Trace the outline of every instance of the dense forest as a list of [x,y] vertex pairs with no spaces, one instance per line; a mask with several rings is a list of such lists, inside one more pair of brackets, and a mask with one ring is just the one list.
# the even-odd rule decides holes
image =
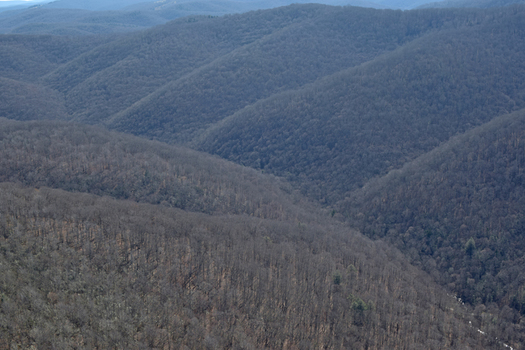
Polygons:
[[98,195],[107,195],[119,199],[126,199],[211,214],[244,214],[263,218],[286,219],[305,222],[309,220],[304,208],[313,205],[295,194],[290,185],[272,176],[263,176],[255,170],[224,161],[215,157],[187,149],[141,139],[127,135],[111,133],[99,128],[47,121],[23,123],[0,118],[0,181],[16,182],[32,186],[48,186],[72,192],[86,192]]
[[525,125],[525,110],[503,116],[455,138],[403,167],[371,182],[339,205],[354,224],[370,237],[381,238],[394,243],[421,267],[434,275],[467,302],[480,305],[494,302],[512,307],[518,312],[515,317],[525,314],[525,247],[523,238],[525,233],[524,172],[525,160],[523,156]]
[[[31,42],[31,37],[5,36],[3,50],[7,57],[13,48],[28,53],[27,58],[6,65],[5,69],[5,117],[20,120],[50,117],[94,124],[170,143],[181,143],[240,163],[285,177],[298,184],[314,199],[333,204],[374,176],[380,175],[432,149],[455,134],[488,121],[495,116],[523,107],[523,32],[524,9],[520,7],[486,10],[471,9],[399,11],[332,7],[317,5],[297,5],[279,9],[217,18],[180,19],[135,35],[105,37],[100,44],[83,38],[84,45],[60,46],[69,48],[62,58],[53,47],[69,39],[51,37],[49,46],[42,48]],[[22,91],[37,103],[16,103],[13,91]],[[42,51],[41,70],[22,68],[35,66],[31,57]]]
[[[275,187],[273,203],[268,192],[276,184],[273,178],[197,152],[102,131],[96,128],[53,122],[24,123],[4,120],[0,123],[3,179],[20,183],[5,182],[0,186],[1,210],[1,281],[2,311],[0,315],[1,346],[88,348],[187,348],[192,349],[359,348],[365,349],[410,348],[501,348],[503,343],[520,343],[518,328],[506,320],[492,325],[490,317],[503,317],[496,308],[477,313],[462,305],[417,268],[411,266],[399,252],[380,242],[371,241],[311,207],[302,206],[299,218],[297,204],[285,201],[290,195]],[[224,192],[230,196],[214,195],[214,203],[223,200],[221,207],[207,205],[211,190]],[[186,203],[169,202],[151,205],[167,196],[179,198],[189,197]],[[123,193],[117,186],[123,183],[132,194]],[[197,213],[175,209],[169,206],[186,207]],[[174,167],[162,174],[161,165]],[[43,185],[70,190],[53,190]],[[481,336],[480,328],[491,336]],[[213,217],[198,211],[209,211]]]
[[488,121],[495,116],[525,107],[524,93],[525,67],[521,58],[525,15],[520,8],[520,12],[511,11],[498,19],[485,20],[485,15],[466,17],[466,21],[480,21],[478,25],[434,31],[395,50],[357,67],[344,70],[298,90],[274,96],[244,109],[208,129],[198,143],[198,148],[237,162],[287,177],[303,186],[303,190],[315,199],[332,203],[345,197],[349,192],[361,186],[372,177],[383,174],[430,150],[457,133]]
[[[138,20],[152,21],[122,34],[112,26],[120,11],[105,21],[97,14],[83,33],[76,32],[93,9],[69,9],[60,13],[75,25],[54,35],[0,34],[0,349],[20,348],[213,349],[523,349],[525,345],[525,206],[524,199],[525,69],[525,7],[448,8],[402,11],[306,4],[221,16],[192,16],[158,22],[138,8],[152,4],[134,4]],[[1,12],[0,28],[23,23]],[[54,19],[51,6],[37,9]]]

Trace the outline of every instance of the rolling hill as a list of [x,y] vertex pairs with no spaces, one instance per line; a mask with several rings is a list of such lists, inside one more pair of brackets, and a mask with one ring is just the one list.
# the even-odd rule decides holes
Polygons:
[[[46,347],[189,348],[310,348],[314,346],[380,349],[415,346],[436,349],[503,348],[503,342],[513,344],[520,341],[516,326],[504,321],[492,325],[451,297],[427,275],[410,265],[399,252],[380,242],[373,242],[346,228],[313,207],[303,206],[284,191],[280,181],[202,153],[105,131],[92,127],[53,122],[15,122],[1,119],[2,180],[11,181],[0,184],[0,297],[0,346]],[[165,179],[161,187],[179,201],[156,204],[151,193],[157,188],[146,184]],[[170,207],[185,200],[189,203],[206,203],[210,194],[222,207],[186,205],[191,211]],[[115,183],[125,183],[131,194],[126,194],[114,187]],[[259,212],[250,210],[244,203],[260,203]],[[162,174],[159,164],[177,169]],[[276,196],[265,203],[272,187]],[[305,217],[287,216],[281,213],[298,213]],[[480,335],[477,328],[483,328],[489,335]],[[70,190],[52,189],[43,185]],[[162,197],[163,190],[154,192]]]
[[[436,348],[523,348],[524,318],[522,135],[525,105],[524,6],[487,9],[428,9],[401,11],[299,4],[280,8],[218,17],[191,15],[137,33],[77,36],[0,35],[0,118],[0,149],[0,178],[2,184],[2,282],[2,348],[23,339],[23,346],[85,347],[178,348]],[[161,320],[154,318],[159,305],[170,305]],[[112,291],[100,291],[110,279]],[[40,275],[60,277],[43,281]]]
[[[287,0],[257,1],[196,0],[190,1],[84,1],[69,0],[61,0],[29,6],[13,6],[4,8],[0,14],[0,33],[11,34],[48,34],[64,36],[76,36],[98,34],[120,33],[138,31],[168,22],[175,19],[188,16],[222,16],[228,14],[241,13],[290,5],[295,2]],[[389,7],[362,0],[324,0],[317,3],[336,6],[356,6],[372,8],[387,8]]]
[[368,179],[383,174],[432,149],[452,136],[489,121],[492,117],[524,107],[524,87],[521,78],[525,73],[521,58],[520,39],[522,35],[519,24],[525,17],[523,11],[486,22],[480,18],[481,24],[432,32],[401,47],[356,67],[343,70],[297,90],[275,95],[244,108],[212,126],[197,141],[195,147],[242,164],[274,173],[301,184],[304,192],[317,199],[329,203],[342,199],[350,191],[364,185]]
[[[521,46],[523,11],[521,7],[495,10],[436,10],[400,11],[329,7],[318,5],[297,5],[279,9],[215,18],[182,19],[138,34],[116,37],[49,70],[40,78],[29,82],[44,86],[42,99],[49,99],[49,89],[58,91],[55,104],[63,103],[71,121],[94,124],[170,143],[180,143],[288,178],[317,200],[333,204],[374,176],[383,174],[432,149],[452,136],[488,121],[493,117],[523,107]],[[28,118],[27,107],[22,110],[11,109],[4,116],[10,118]],[[7,77],[17,80],[14,72]]]
[[383,239],[393,243],[411,257],[416,264],[436,276],[464,300],[473,304],[485,304],[493,302],[513,307],[521,316],[525,315],[525,280],[523,235],[525,213],[523,209],[523,134],[525,130],[525,111],[521,110],[512,114],[503,116],[461,135],[385,176],[375,179],[340,204],[340,208],[360,231],[371,237]]

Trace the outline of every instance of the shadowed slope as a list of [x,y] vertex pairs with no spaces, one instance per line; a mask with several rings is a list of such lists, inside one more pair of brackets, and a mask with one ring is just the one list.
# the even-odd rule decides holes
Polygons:
[[430,34],[363,65],[335,74],[296,91],[283,93],[252,105],[236,113],[210,128],[197,144],[200,149],[242,164],[284,176],[301,185],[304,192],[317,199],[331,203],[344,197],[345,193],[361,186],[370,178],[385,173],[430,150],[454,135],[490,120],[494,116],[523,107],[525,103],[525,65],[521,58],[523,33],[525,14],[523,10],[518,12],[510,11],[503,16],[488,20],[483,16],[479,18],[480,24]]
[[508,318],[516,322],[525,314],[525,262],[524,258],[525,248],[523,237],[525,233],[525,183],[524,174],[525,160],[523,156],[525,129],[525,110],[503,116],[455,138],[443,145],[381,178],[371,181],[361,190],[357,191],[339,205],[340,209],[352,223],[370,237],[383,239],[393,243],[407,254],[416,264],[434,275],[466,301],[475,304],[497,302],[500,306],[507,305],[514,308],[517,312],[507,311]]

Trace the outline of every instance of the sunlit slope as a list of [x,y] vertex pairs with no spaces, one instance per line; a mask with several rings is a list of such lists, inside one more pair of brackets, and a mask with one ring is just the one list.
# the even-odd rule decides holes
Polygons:
[[0,187],[0,304],[0,346],[5,347],[60,347],[97,348],[120,347],[129,349],[160,348],[230,349],[234,348],[273,349],[288,347],[314,350],[314,346],[359,349],[384,349],[417,347],[429,349],[499,349],[504,345],[495,339],[494,332],[512,345],[513,334],[504,333],[500,323],[491,325],[490,336],[480,334],[475,327],[489,326],[467,315],[461,305],[441,290],[425,275],[405,262],[401,256],[383,244],[373,243],[353,233],[322,226],[270,221],[242,216],[217,217],[158,206],[45,188],[37,190],[4,183]]
[[298,204],[305,201],[293,194],[289,185],[270,175],[263,175],[252,169],[243,167],[210,155],[185,148],[166,145],[123,134],[113,133],[94,127],[55,122],[34,122],[24,123],[0,118],[0,181],[18,182],[35,187],[47,186],[74,192],[84,192],[184,209],[194,211],[217,214],[244,214],[266,218],[307,221],[314,220]]

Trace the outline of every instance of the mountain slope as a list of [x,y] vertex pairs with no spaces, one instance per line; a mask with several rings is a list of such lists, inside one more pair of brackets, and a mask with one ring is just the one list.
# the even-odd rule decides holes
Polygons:
[[[294,204],[281,193],[264,217],[277,217],[279,221],[239,215],[208,215],[136,201],[151,201],[147,193],[130,196],[131,201],[45,188],[42,184],[123,198],[108,186],[111,181],[124,182],[129,190],[134,188],[133,169],[141,169],[155,177],[160,164],[169,164],[184,171],[190,187],[202,187],[196,196],[205,197],[213,182],[235,195],[254,187],[274,188],[277,193],[282,185],[267,177],[203,154],[84,126],[44,122],[21,123],[0,119],[3,179],[14,180],[39,189],[2,182],[0,189],[0,346],[104,348],[111,347],[134,348],[235,348],[272,349],[285,347],[313,349],[313,345],[361,349],[386,349],[415,346],[431,349],[500,349],[503,345],[495,336],[512,345],[519,343],[519,328],[503,321],[493,324],[469,316],[470,312],[432,282],[429,276],[409,265],[399,252],[380,242],[373,242],[310,209]],[[85,189],[73,186],[91,176],[95,183]],[[299,211],[303,213],[290,219],[271,213]],[[246,191],[246,201],[256,203],[259,193]],[[167,188],[176,188],[169,182],[169,173],[164,175]],[[476,327],[481,327],[491,335],[481,336]],[[171,196],[184,197],[188,194],[181,191]],[[233,213],[233,206],[223,212]],[[306,221],[295,221],[303,215]]]
[[[2,135],[1,179],[36,187],[47,186],[127,200],[173,215],[175,208],[227,217],[232,225],[216,226],[206,234],[219,236],[230,228],[246,233],[261,223],[254,245],[275,242],[282,230],[295,233],[280,252],[284,261],[295,261],[284,250],[333,254],[334,260],[323,260],[311,255],[305,258],[324,266],[322,272],[309,264],[308,282],[322,275],[334,285],[351,277],[355,248],[367,255],[396,255],[366,248],[369,243],[350,243],[341,251],[331,249],[349,232],[332,222],[343,213],[368,235],[395,243],[414,263],[426,268],[433,279],[477,306],[466,311],[476,316],[448,315],[450,297],[436,297],[437,303],[404,302],[427,295],[427,288],[436,288],[426,275],[412,292],[396,285],[376,286],[392,279],[413,283],[412,278],[396,271],[408,269],[402,259],[385,268],[380,256],[367,266],[383,266],[359,292],[346,285],[341,300],[342,310],[317,314],[334,316],[331,329],[306,326],[297,340],[281,331],[292,319],[279,314],[271,314],[276,341],[256,338],[254,329],[236,332],[253,347],[281,348],[287,342],[301,349],[300,341],[361,348],[423,347],[426,339],[433,348],[472,348],[501,347],[494,336],[517,348],[523,345],[523,293],[521,263],[521,226],[520,139],[505,135],[497,144],[509,143],[506,150],[495,147],[499,158],[518,167],[494,171],[493,149],[479,142],[481,153],[454,158],[453,173],[437,172],[461,193],[440,199],[442,189],[434,179],[423,189],[416,181],[414,194],[392,182],[396,207],[380,206],[374,192],[356,204],[360,189],[372,179],[399,168],[453,138],[503,114],[525,108],[523,45],[525,13],[523,6],[493,10],[465,9],[394,11],[297,5],[279,9],[218,18],[190,17],[136,34],[75,39],[50,37],[1,36],[2,54],[8,64],[1,67],[1,103],[3,116],[20,120],[49,118],[97,124],[169,142],[180,142],[266,172],[289,178],[303,192],[329,206],[347,198],[348,202],[323,213],[303,208],[303,199],[288,196],[291,187],[256,172],[195,152],[92,129],[45,122],[22,124],[2,122],[10,131]],[[37,200],[27,213],[23,203],[10,214],[7,232],[31,232],[27,218],[54,212],[52,204],[40,213]],[[485,158],[482,180],[471,177],[459,164]],[[311,305],[315,294],[334,296],[321,287],[308,290],[304,305]],[[220,332],[231,338],[219,340],[224,348],[232,347],[233,331],[221,324]],[[230,296],[244,302],[240,295],[251,288],[242,283]],[[256,215],[257,224],[239,227],[233,223]],[[201,314],[194,322],[200,335],[208,320]],[[431,318],[422,328],[415,327],[416,314]],[[382,293],[388,295],[377,314],[371,311]],[[492,335],[479,341],[476,326]],[[194,268],[223,264],[210,259]],[[142,226],[129,225],[129,234],[143,230]],[[319,237],[335,237],[329,248]],[[102,340],[89,343],[103,348],[110,344]],[[393,330],[407,318],[401,335]],[[85,225],[101,224],[89,215]],[[140,324],[132,333],[144,337]],[[300,306],[277,310],[294,313]],[[276,305],[263,304],[262,314]],[[118,221],[118,215],[106,217],[109,222]],[[313,334],[325,334],[324,339],[312,339]],[[9,300],[25,301],[12,293]],[[2,325],[16,324],[9,317]],[[298,297],[290,291],[285,300]],[[198,244],[190,249],[203,252]],[[491,212],[475,206],[479,202]],[[189,221],[206,221],[204,216]],[[427,213],[421,219],[420,206]],[[350,323],[360,328],[344,328]],[[259,315],[253,310],[242,314]],[[302,238],[308,243],[295,245]],[[473,149],[475,141],[464,147]]]
[[[439,13],[431,11],[407,12],[332,7],[316,5],[296,5],[282,8],[214,19],[198,17],[178,20],[163,26],[102,45],[80,56],[71,59],[43,78],[41,83],[64,94],[67,110],[73,120],[94,124],[106,122],[109,127],[168,141],[181,140],[187,141],[213,123],[260,99],[310,83],[321,77],[365,62],[438,29],[469,24],[472,16],[484,18],[472,11],[460,11]],[[184,129],[187,125],[191,125],[188,133]],[[129,125],[137,125],[135,131]]]
[[501,117],[457,137],[440,147],[382,178],[372,181],[340,205],[341,211],[368,236],[385,239],[399,247],[418,265],[430,272],[456,292],[466,301],[474,304],[495,302],[515,308],[521,315],[525,315],[524,225],[525,213],[524,209],[523,138],[525,131],[525,110]]
[[[9,11],[5,10],[0,16],[0,33],[41,34],[64,35],[75,36],[106,33],[115,33],[135,31],[155,26],[177,18],[192,16],[223,16],[229,14],[242,13],[291,5],[293,2],[286,0],[258,1],[240,1],[196,0],[194,1],[170,1],[122,2],[64,1],[56,1],[45,4],[35,5],[25,9],[18,9],[14,7]],[[387,7],[362,0],[334,1],[327,0],[318,2],[324,4],[337,6],[348,5],[372,8],[385,8]]]
[[[303,167],[288,169],[273,165],[268,167],[268,153],[252,154],[253,140],[232,144],[230,139],[202,139],[201,135],[214,135],[212,130],[224,129],[220,134],[229,134],[228,123],[221,121],[266,98],[283,93],[283,102],[290,92],[331,73],[340,80],[332,86],[325,80],[303,89],[299,98],[311,100],[310,95],[316,94],[315,118],[327,113],[333,116],[359,113],[364,117],[389,108],[393,119],[421,115],[433,115],[430,125],[439,124],[441,119],[451,128],[456,124],[453,118],[465,119],[464,114],[481,99],[501,105],[498,111],[512,110],[512,103],[520,103],[519,82],[511,79],[511,71],[522,74],[519,58],[522,11],[436,10],[402,12],[352,8],[338,8],[316,5],[296,6],[225,17],[184,19],[141,33],[114,40],[68,60],[46,75],[38,82],[63,94],[66,108],[71,120],[95,124],[170,142],[184,142],[257,167],[265,166],[276,173],[306,174]],[[335,170],[340,193],[350,190],[370,176],[383,172],[386,164],[373,164],[364,167],[366,174],[353,174],[354,183],[343,185],[342,171],[334,169],[335,165],[317,164],[324,170]],[[311,144],[306,148],[319,148],[309,153],[312,157],[339,163],[335,158],[355,153],[348,149],[331,151]],[[450,136],[453,132],[440,130],[441,136],[422,133],[424,151]],[[323,125],[323,134],[343,138],[349,126],[334,121],[333,125]],[[309,123],[312,111],[297,109],[288,116],[296,124]],[[407,150],[386,160],[398,167],[413,152],[418,155],[419,150]],[[375,59],[383,53],[384,57],[351,73],[344,70]],[[314,192],[327,192],[316,185],[312,175],[305,175]],[[233,147],[244,153],[243,160],[230,152]],[[306,131],[307,143],[318,138]],[[262,118],[276,118],[272,111],[267,111]],[[302,146],[303,142],[300,136],[292,142]],[[478,118],[467,125],[477,125],[482,120]],[[378,96],[369,96],[373,90],[381,91]],[[221,151],[209,142],[221,143]],[[15,110],[7,118],[18,118]],[[326,89],[334,94],[317,94]],[[337,139],[323,144],[337,144]],[[17,79],[10,71],[7,77]],[[241,131],[250,139],[250,132]],[[414,95],[411,89],[421,89]],[[339,110],[342,102],[346,110]]]
[[114,39],[114,37],[99,36],[75,38],[64,37],[42,36],[0,35],[0,57],[2,64],[0,67],[0,73],[3,78],[8,78],[25,82],[37,83],[39,78],[49,73],[61,65],[90,50],[98,46],[106,43]]
[[305,21],[319,12],[329,9],[312,6],[303,8],[288,8],[278,11],[272,11],[220,18],[198,18],[191,21],[182,19],[98,48],[64,65],[45,78],[44,83],[64,93],[68,109],[73,119],[93,123],[99,123],[113,114],[123,110],[167,83],[181,78],[195,70],[240,47],[246,45],[296,22]]
[[345,193],[361,186],[371,177],[383,174],[432,149],[452,136],[489,120],[495,116],[525,106],[525,79],[525,67],[521,59],[523,28],[520,24],[525,20],[525,13],[522,8],[519,12],[509,11],[500,17],[488,20],[480,11],[479,24],[436,32],[413,41],[399,49],[360,66],[342,71],[296,91],[286,92],[249,106],[211,127],[196,144],[198,148],[242,164],[284,176],[298,184],[314,198],[331,203],[344,197]]
[[51,9],[36,7],[10,16],[3,19],[0,23],[0,32],[14,34],[47,34],[65,36],[76,36],[127,32],[143,30],[166,22],[166,20],[148,13],[140,13],[136,11],[118,11],[96,12],[84,10],[70,9]]
[[[309,5],[305,6],[293,6],[285,9],[298,18],[295,22],[282,29],[273,30],[264,37],[242,46],[181,78],[169,82],[151,94],[111,117],[105,124],[109,128],[170,142],[186,142],[199,136],[205,128],[223,119],[248,105],[277,93],[298,88],[319,78],[347,68],[359,65],[444,25],[443,23],[431,24],[432,16],[428,13],[418,14],[355,8],[334,8]],[[276,15],[282,10],[271,10]],[[378,29],[376,23],[382,23]]]
[[525,3],[521,0],[446,0],[448,1],[433,2],[427,3],[419,6],[418,8],[455,8],[466,7],[475,8],[473,7],[482,8],[488,8],[510,6]]
[[16,115],[18,120],[53,119],[66,119],[68,115],[64,105],[63,97],[54,90],[39,85],[17,81],[6,78],[0,78],[0,99],[5,101],[0,107],[0,115]]
[[0,181],[18,182],[35,187],[47,186],[74,192],[84,192],[143,202],[213,214],[243,214],[265,218],[309,221],[308,216],[301,212],[305,208],[296,206],[303,201],[293,195],[290,186],[277,179],[205,154],[188,149],[153,142],[127,135],[112,133],[98,128],[57,122],[36,122],[24,123],[0,119]]
[[[283,185],[271,178],[203,154],[90,127],[53,122],[15,122],[2,119],[1,124],[2,180],[16,181],[38,189],[7,183],[0,184],[0,346],[105,348],[113,346],[125,348],[243,348],[272,349],[286,347],[313,348],[312,344],[328,347],[387,349],[411,345],[434,349],[502,348],[494,337],[498,335],[511,345],[519,341],[517,326],[503,322],[489,326],[485,321],[469,317],[469,309],[456,308],[458,303],[432,282],[429,276],[409,265],[399,252],[379,242],[373,242],[293,199],[280,189]],[[211,212],[213,216],[166,207],[139,202],[157,202],[150,194],[156,180],[162,180],[171,197],[186,200],[188,209]],[[222,207],[198,207],[190,203],[205,203],[209,195],[224,203]],[[260,203],[259,211],[239,210],[241,203]],[[483,338],[469,322],[490,332]],[[69,189],[78,193],[49,189],[41,185]],[[278,219],[272,220],[252,217],[245,214]],[[113,183],[121,183],[120,189],[111,188]],[[103,197],[78,192],[99,193]]]
[[[397,257],[377,246],[366,248],[366,241],[347,235],[327,235],[317,228],[300,229],[295,225],[279,224],[244,218],[215,218],[158,207],[45,189],[38,190],[17,188],[3,183],[0,189],[2,208],[0,283],[3,311],[0,315],[0,345],[96,348],[100,347],[145,348],[232,348],[273,349],[288,346],[309,349],[314,344],[362,349],[386,349],[410,344],[432,349],[502,348],[501,344],[489,341],[467,325],[467,319],[456,319],[463,313],[448,310],[457,303],[445,294],[429,288],[429,280],[416,272],[408,265],[397,265]],[[385,265],[373,257],[388,256],[390,263]],[[302,239],[306,237],[316,237],[312,244]],[[358,246],[369,254],[355,253]],[[339,271],[336,285],[332,274]]]

